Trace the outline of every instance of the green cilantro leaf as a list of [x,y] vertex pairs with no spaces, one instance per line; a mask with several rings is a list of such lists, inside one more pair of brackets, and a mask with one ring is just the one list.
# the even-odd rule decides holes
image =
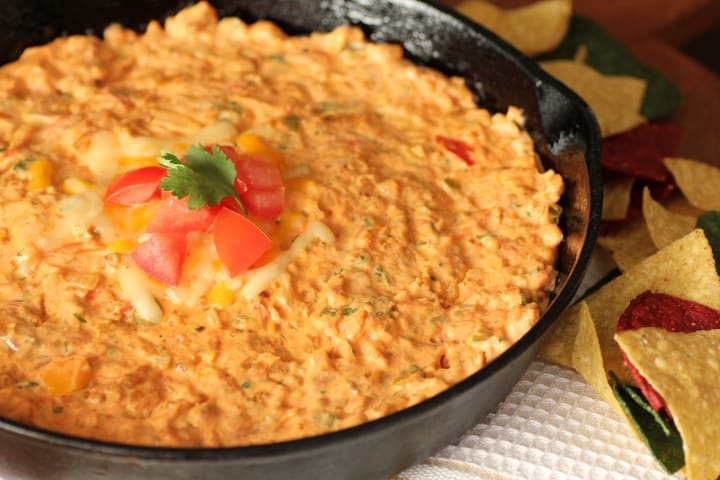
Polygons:
[[234,185],[237,172],[234,164],[219,147],[213,146],[210,153],[198,144],[189,147],[182,161],[172,152],[163,149],[158,160],[159,164],[168,170],[167,174],[160,183],[160,188],[171,193],[178,198],[188,197],[187,204],[188,209],[199,210],[206,206],[212,207],[220,203],[222,199],[228,196],[234,198],[244,211],[246,210],[239,197]]

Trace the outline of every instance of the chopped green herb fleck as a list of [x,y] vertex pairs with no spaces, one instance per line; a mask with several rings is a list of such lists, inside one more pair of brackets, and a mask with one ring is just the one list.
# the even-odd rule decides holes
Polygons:
[[283,122],[287,128],[293,131],[298,131],[300,127],[301,123],[301,118],[295,115],[288,115],[283,118]]
[[523,295],[521,295],[521,297],[520,302],[522,306],[524,306],[530,303],[530,300]]
[[247,389],[251,387],[252,385],[252,384],[248,379],[241,384],[241,388],[243,389]]
[[316,109],[317,109],[319,113],[327,113],[333,111],[339,110],[341,105],[335,102],[325,101],[323,101],[318,103]]
[[339,268],[339,269],[333,272],[332,275],[335,276],[339,275],[343,273],[343,268]]
[[481,328],[476,331],[471,337],[471,341],[474,342],[480,342],[488,340],[493,336],[493,333],[487,329]]
[[368,217],[364,218],[364,224],[367,228],[368,227],[372,226],[372,222]]
[[549,208],[549,212],[550,218],[552,223],[557,224],[559,223],[563,208],[557,205],[551,205]]
[[508,205],[508,209],[510,210],[514,210],[520,207],[520,204],[516,203],[513,202]]
[[38,383],[34,381],[28,381],[26,382],[22,382],[17,384],[17,389],[19,390],[31,388],[38,386]]
[[240,114],[244,113],[244,108],[235,101],[231,101],[227,103],[227,108],[235,112]]
[[434,316],[430,321],[434,324],[438,324],[443,323],[447,321],[447,317],[444,315]]
[[3,145],[4,146],[0,146],[0,153],[4,152],[6,151],[8,147]]
[[370,313],[370,317],[375,318],[384,316],[388,313],[385,311],[374,311]]
[[450,189],[455,190],[460,190],[460,186],[458,182],[455,180],[451,178],[444,178],[443,181]]
[[422,240],[424,241],[420,241],[416,243],[416,246],[423,246],[428,244],[428,241]]
[[337,311],[336,309],[329,307],[325,307],[320,313],[321,316],[327,315],[330,316],[336,316],[338,312]]
[[286,60],[285,56],[282,54],[273,54],[269,56],[272,60],[280,62],[285,62]]
[[539,273],[540,269],[536,267],[532,269],[525,274],[530,275],[534,275],[538,273]]
[[356,306],[355,308],[348,306],[343,306],[342,309],[343,316],[349,316],[355,313],[358,309]]
[[476,235],[475,238],[475,240],[479,242],[483,240],[485,238],[490,238],[495,236],[491,233],[487,232],[485,233]]
[[79,321],[82,323],[87,323],[88,321],[82,315],[77,312],[73,312],[73,316]]
[[379,266],[376,266],[373,273],[377,280],[381,281],[381,282],[389,284],[391,282],[390,281],[387,274],[384,269],[381,265],[377,265]]
[[33,162],[35,158],[31,157],[26,157],[26,158],[18,162],[13,166],[12,170],[15,171],[26,170],[29,164]]
[[360,254],[358,258],[358,262],[356,263],[362,264],[366,263],[368,259],[368,256],[363,254]]

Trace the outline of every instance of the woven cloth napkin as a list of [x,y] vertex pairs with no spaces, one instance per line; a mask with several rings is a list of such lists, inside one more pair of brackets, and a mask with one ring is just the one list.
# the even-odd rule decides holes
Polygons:
[[[456,443],[445,448],[423,463],[416,465],[397,475],[400,480],[506,480],[510,479],[553,480],[575,479],[590,480],[663,480],[684,478],[682,474],[668,475],[621,417],[606,404],[578,373],[572,370],[536,360],[497,410],[468,432]],[[606,275],[614,266],[608,258],[596,250],[578,294],[580,295]]]

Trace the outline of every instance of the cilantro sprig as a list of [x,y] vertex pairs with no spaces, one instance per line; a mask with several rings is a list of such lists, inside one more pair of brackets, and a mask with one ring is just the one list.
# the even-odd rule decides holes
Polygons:
[[182,160],[174,153],[163,149],[158,159],[159,164],[168,170],[160,184],[160,188],[179,198],[188,197],[187,204],[188,209],[199,210],[206,206],[212,207],[218,204],[226,197],[232,197],[245,213],[247,211],[235,187],[235,180],[237,173],[235,165],[218,146],[213,146],[210,152],[200,145],[194,145],[189,147]]

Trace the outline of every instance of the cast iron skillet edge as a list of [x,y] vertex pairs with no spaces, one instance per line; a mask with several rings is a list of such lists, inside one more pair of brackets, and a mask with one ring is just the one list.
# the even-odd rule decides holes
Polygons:
[[[423,459],[471,428],[501,401],[524,372],[534,356],[539,338],[570,302],[589,259],[598,231],[602,190],[598,163],[599,137],[597,126],[587,106],[575,95],[498,38],[439,3],[404,0],[377,2],[367,0],[304,2],[285,0],[262,2],[228,0],[215,2],[220,16],[238,15],[248,20],[270,17],[291,33],[305,33],[312,30],[327,30],[346,21],[361,26],[372,41],[402,43],[409,58],[449,74],[463,76],[477,97],[480,105],[498,112],[513,104],[524,106],[528,128],[546,165],[559,171],[566,180],[562,226],[566,236],[560,255],[561,280],[551,304],[536,326],[493,363],[444,392],[413,407],[363,425],[325,435],[269,445],[216,449],[182,449],[137,447],[73,438],[0,419],[0,444],[10,446],[0,460],[0,472],[35,478],[179,478],[220,478],[241,474],[241,478],[374,478],[389,475]],[[55,26],[36,25],[36,33],[83,32],[89,24],[98,32],[113,18],[141,28],[149,18],[161,18],[187,4],[153,0],[142,13],[127,6],[134,2],[83,5],[82,12],[67,9],[64,17],[53,17],[53,10],[40,10],[46,17],[26,16],[24,21],[56,19]],[[31,462],[41,451],[46,462]],[[6,37],[0,37],[0,52],[11,52],[3,47]],[[49,39],[29,38],[30,42],[41,43]],[[97,19],[86,16],[100,10]],[[14,39],[18,46],[28,38]],[[11,10],[4,18],[14,18]],[[0,19],[5,13],[0,5]]]

